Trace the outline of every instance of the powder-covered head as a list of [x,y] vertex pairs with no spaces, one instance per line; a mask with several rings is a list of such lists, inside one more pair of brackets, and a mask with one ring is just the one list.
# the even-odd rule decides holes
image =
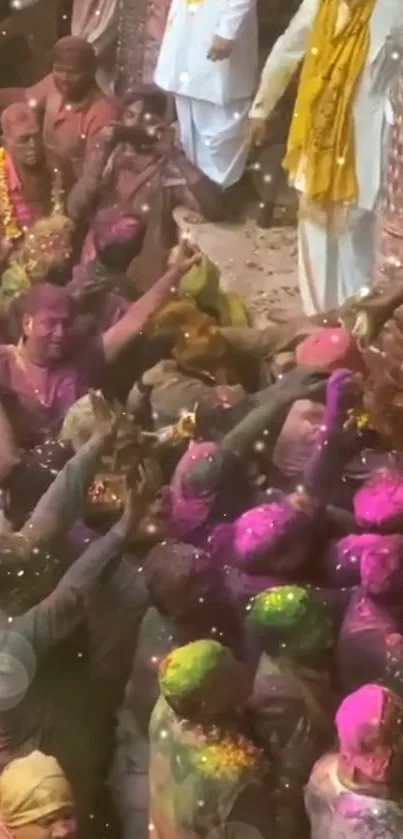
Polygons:
[[332,623],[328,612],[324,606],[315,599],[312,591],[296,586],[282,586],[262,592],[256,597],[247,617],[247,629],[257,638],[267,651],[274,655],[309,656],[323,653],[332,645]]
[[321,427],[325,422],[325,406],[310,400],[301,399],[294,403],[289,412],[278,437],[273,454],[273,464],[284,474],[288,476],[299,476],[312,454],[321,434]]
[[396,598],[400,599],[403,592],[403,535],[382,535],[374,534],[367,542],[361,557],[361,582],[362,586],[368,594],[376,598],[388,600]]
[[362,372],[364,368],[362,357],[355,339],[344,327],[321,327],[302,341],[296,349],[296,358],[297,364],[321,369],[331,372],[340,368],[347,368],[353,371]]
[[41,129],[34,109],[26,103],[14,103],[5,109],[1,116],[1,127],[5,147],[16,164],[25,167],[35,167],[42,162],[44,155],[44,148]]
[[67,820],[73,813],[74,803],[72,790],[60,766],[55,758],[38,751],[33,751],[29,755],[11,761],[2,772],[0,778],[0,806],[1,820],[11,835],[15,829],[34,824],[43,820],[51,821],[58,813],[64,813]]
[[394,758],[401,752],[403,728],[403,705],[400,699],[391,691],[379,685],[368,684],[346,698],[340,706],[336,716],[336,726],[338,735],[341,764],[349,779],[358,783],[367,781],[375,783],[387,784],[393,781],[394,769]]
[[179,538],[198,538],[198,530],[204,544],[208,537],[208,527],[223,521],[232,521],[248,504],[252,495],[252,491],[246,471],[236,456],[220,448],[215,442],[192,442],[176,467],[171,483],[172,509],[172,525]]
[[148,330],[151,335],[166,335],[176,339],[181,331],[186,331],[189,326],[193,327],[202,325],[206,328],[212,324],[211,319],[197,308],[194,302],[186,300],[172,300],[163,306],[150,320]]
[[28,291],[24,301],[24,313],[35,316],[43,312],[52,312],[65,316],[71,316],[73,312],[72,302],[68,291],[62,288],[46,283],[42,283]]
[[291,574],[300,567],[306,557],[309,546],[306,539],[298,539],[298,534],[289,526],[295,518],[295,511],[285,498],[281,503],[277,502],[259,505],[248,510],[239,517],[234,524],[234,563],[244,571],[248,573],[268,573]]
[[167,105],[167,99],[165,93],[152,84],[139,84],[125,92],[122,103],[121,112],[121,119],[126,126],[131,127],[143,122],[147,123],[151,119],[157,117],[161,122],[166,115]]
[[66,62],[80,69],[85,68],[95,69],[96,63],[96,54],[93,45],[83,38],[76,36],[69,35],[61,38],[53,46],[51,55],[53,64],[59,65],[60,62]]
[[37,133],[39,129],[38,121],[35,110],[26,103],[15,103],[10,105],[2,112],[1,119],[1,129],[6,145],[11,139],[12,143],[22,135],[27,134]]
[[33,288],[27,293],[24,305],[23,329],[26,347],[28,351],[32,350],[32,356],[45,365],[59,361],[65,354],[69,348],[70,333],[73,311],[70,297],[66,289],[44,283]]
[[159,609],[163,613],[176,620],[196,620],[209,606],[209,602],[216,597],[222,586],[220,571],[213,562],[209,554],[190,545],[171,540],[162,543],[152,549],[148,555],[144,568],[144,575],[152,601]]
[[102,209],[96,214],[92,226],[94,245],[98,257],[105,266],[125,271],[131,262],[141,251],[143,245],[145,233],[145,226],[142,220],[136,216],[124,212],[116,207]]
[[361,558],[367,550],[371,551],[375,540],[375,544],[379,537],[373,534],[359,534],[353,533],[330,544],[323,559],[323,566],[326,576],[337,588],[344,587],[352,587],[360,584],[361,578]]
[[246,667],[236,660],[232,652],[215,640],[200,640],[174,650],[161,664],[159,677],[160,689],[166,700],[177,713],[189,716],[202,713],[211,716],[227,712],[245,703],[251,689],[251,680]]
[[29,279],[32,284],[48,282],[52,284],[64,285],[69,281],[71,274],[73,253],[72,248],[73,226],[71,220],[60,213],[37,221],[27,233],[15,256],[15,260],[26,272]]
[[394,470],[385,470],[378,472],[369,478],[355,494],[354,499],[354,511],[357,522],[367,529],[381,531],[394,529],[399,531],[403,524],[403,474]]

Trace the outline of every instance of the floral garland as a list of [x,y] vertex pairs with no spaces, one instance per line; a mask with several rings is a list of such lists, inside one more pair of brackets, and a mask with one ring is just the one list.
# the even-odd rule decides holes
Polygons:
[[[6,240],[14,241],[20,239],[24,234],[24,230],[19,224],[15,216],[14,208],[10,193],[6,167],[7,155],[5,149],[1,148],[0,151],[0,216]],[[51,215],[62,214],[64,209],[63,198],[63,193],[60,180],[60,174],[58,169],[55,168],[51,194]]]

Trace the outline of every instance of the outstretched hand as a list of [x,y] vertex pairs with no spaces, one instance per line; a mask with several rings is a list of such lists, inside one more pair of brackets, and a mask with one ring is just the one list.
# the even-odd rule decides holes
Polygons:
[[202,253],[196,246],[190,243],[186,236],[182,236],[175,258],[171,268],[174,282],[179,282],[194,265],[198,265],[202,260]]

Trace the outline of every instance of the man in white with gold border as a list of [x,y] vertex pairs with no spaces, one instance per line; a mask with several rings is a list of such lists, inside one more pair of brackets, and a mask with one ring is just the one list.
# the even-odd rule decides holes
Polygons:
[[187,157],[206,175],[225,189],[237,183],[243,174],[248,153],[246,138],[248,113],[256,87],[258,53],[256,0],[172,0],[171,6],[155,75],[155,82],[161,89],[174,94],[180,131],[180,139]]
[[250,134],[256,142],[261,141],[265,123],[303,60],[298,92],[284,164],[292,183],[300,193],[300,213],[298,233],[298,260],[300,289],[305,313],[309,315],[337,307],[371,281],[376,239],[376,206],[380,189],[387,123],[391,112],[390,97],[401,59],[403,14],[402,0],[304,0],[284,34],[278,39],[267,60],[250,114]]

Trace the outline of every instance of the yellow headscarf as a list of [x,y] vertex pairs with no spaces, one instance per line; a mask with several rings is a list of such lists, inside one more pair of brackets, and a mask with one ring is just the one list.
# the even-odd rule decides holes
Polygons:
[[376,0],[358,0],[345,5],[346,19],[339,29],[342,0],[322,0],[311,34],[302,70],[297,99],[288,142],[287,154],[283,165],[293,179],[301,174],[305,181],[304,196],[309,200],[326,205],[355,203],[358,196],[358,188],[355,163],[355,145],[353,115],[353,101],[368,54],[370,39],[369,24]]
[[30,824],[64,809],[73,807],[74,803],[71,788],[60,766],[55,758],[44,754],[36,750],[25,757],[14,760],[5,768],[0,776],[0,819],[7,830]]

